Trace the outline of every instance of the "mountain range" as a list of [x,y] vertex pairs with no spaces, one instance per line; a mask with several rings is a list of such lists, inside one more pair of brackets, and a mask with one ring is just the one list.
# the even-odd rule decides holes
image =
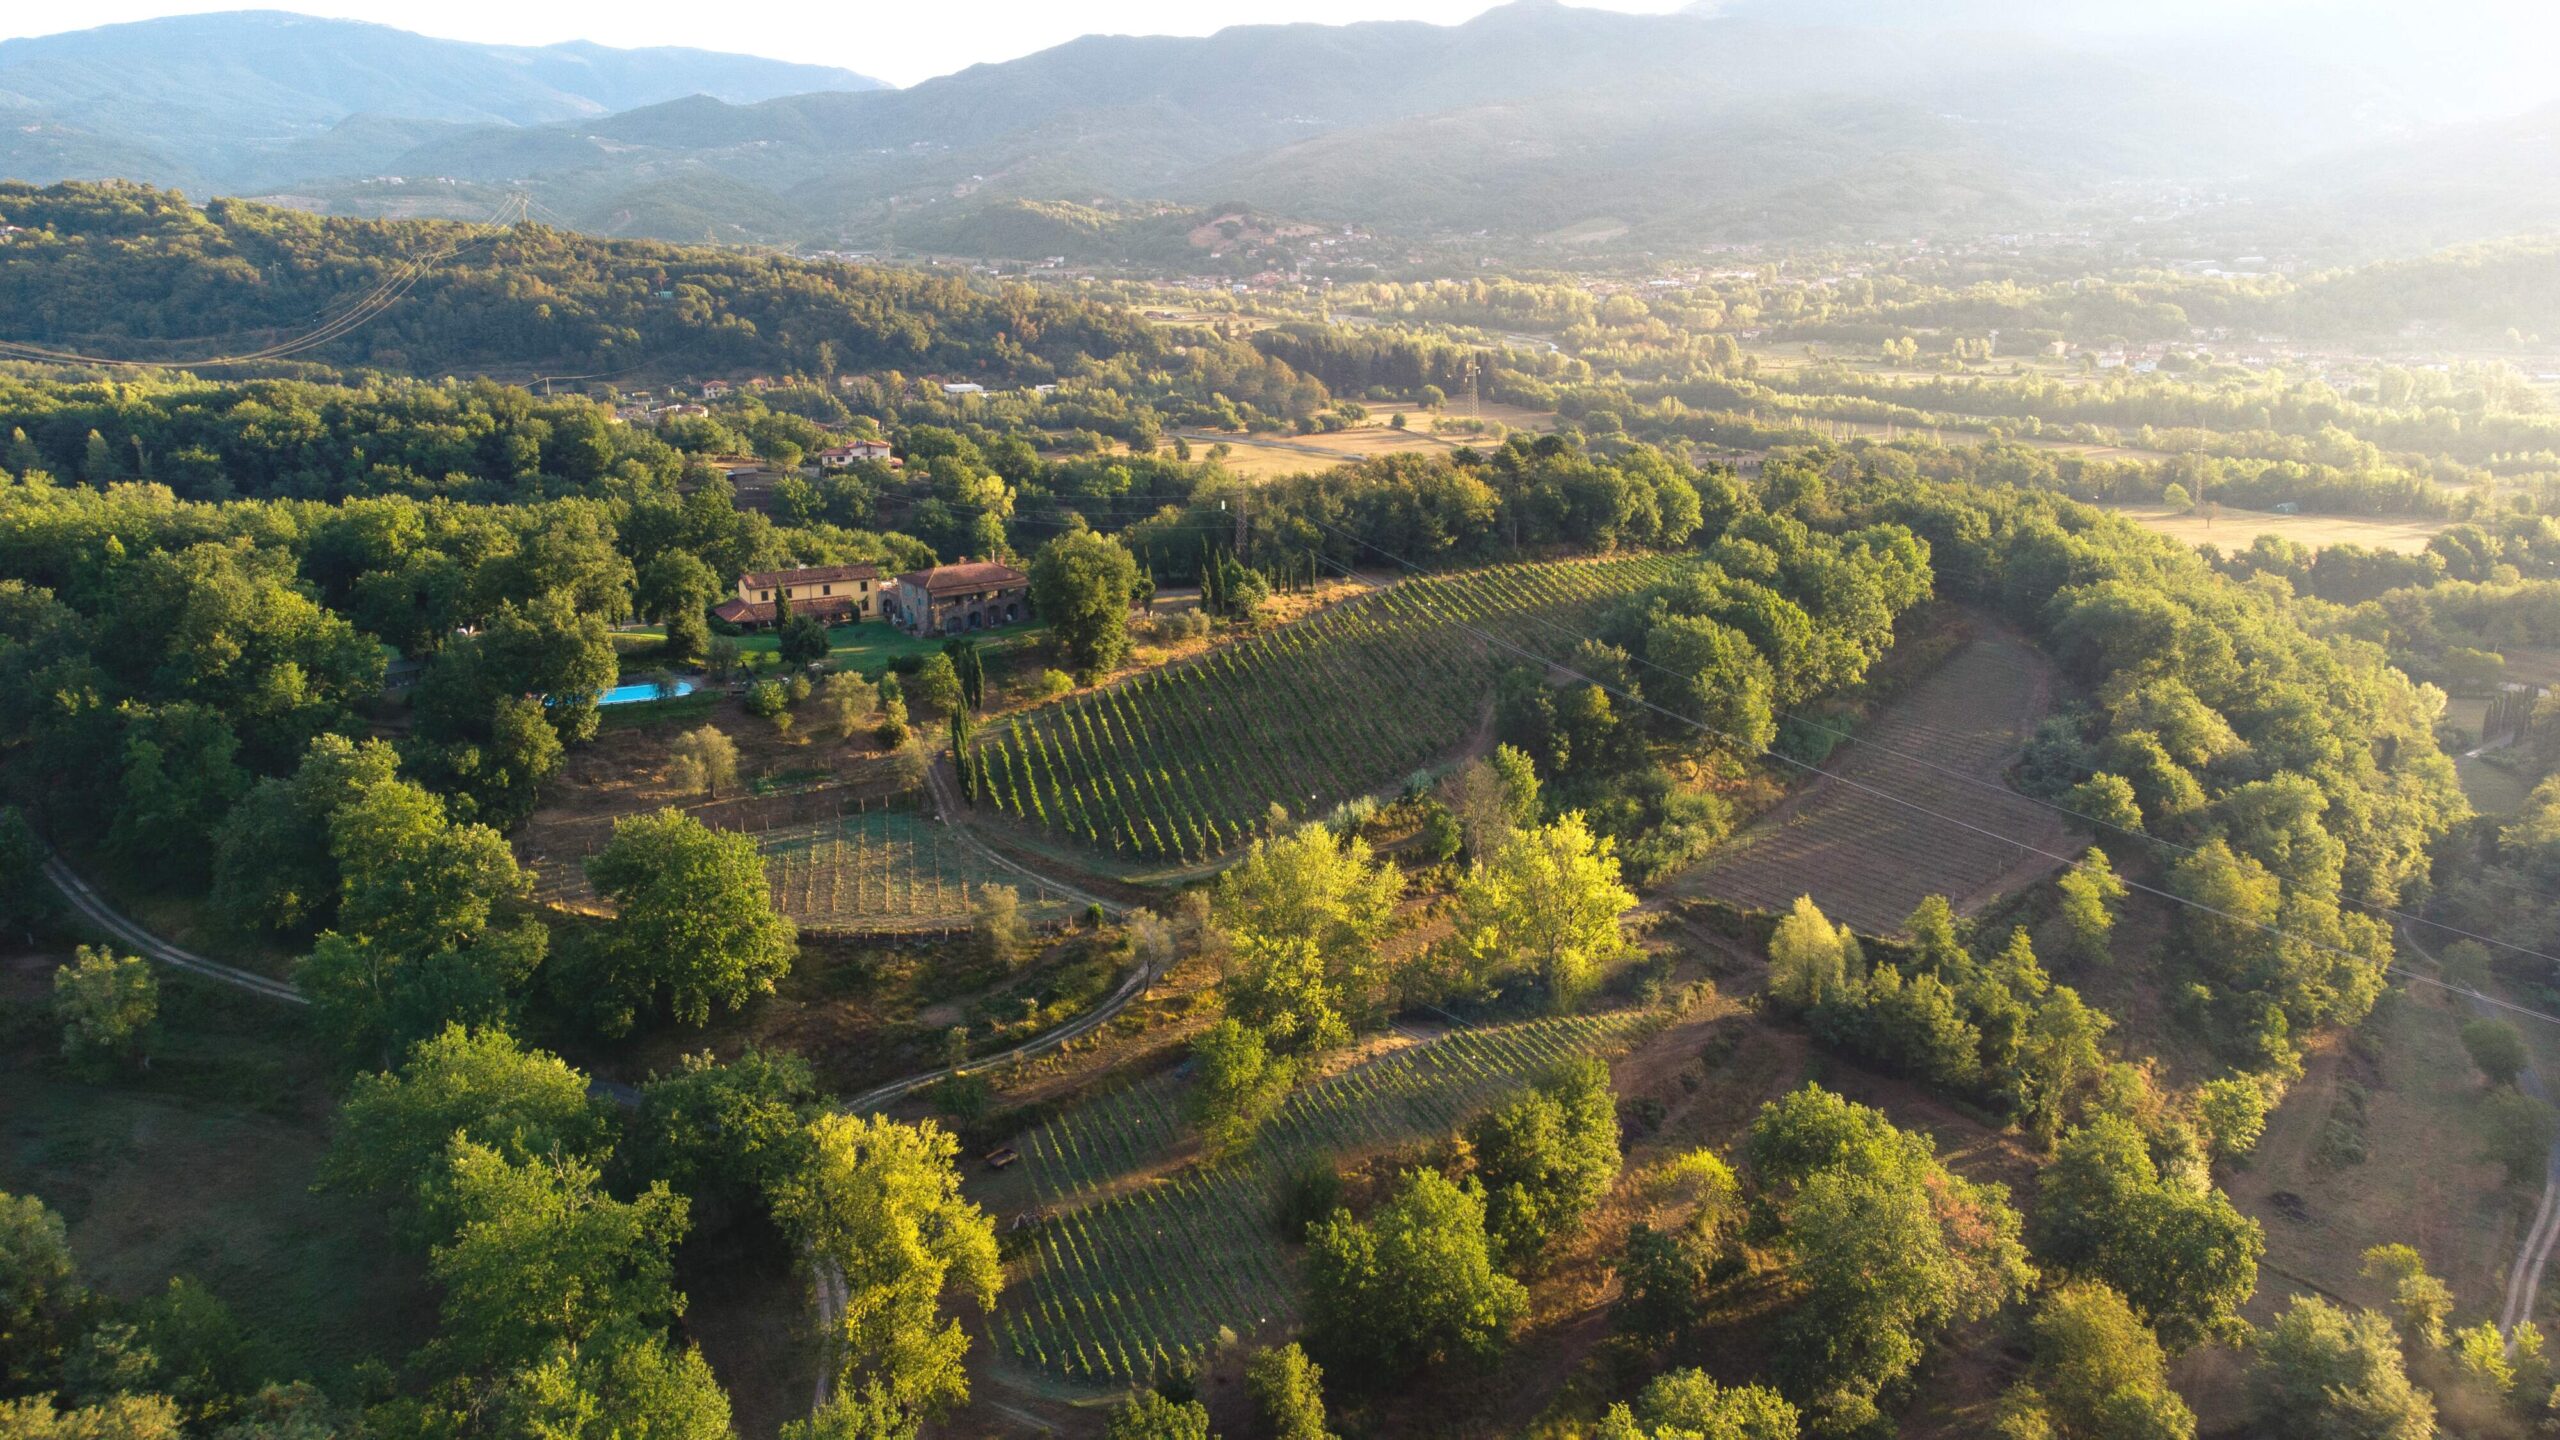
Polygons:
[[619,49],[583,42],[537,47],[511,47],[432,38],[380,25],[269,10],[180,16],[0,42],[0,173],[22,179],[119,178],[235,190],[316,174],[355,172],[441,134],[477,128],[517,128],[588,119],[696,94],[746,104],[788,94],[882,88],[880,82],[844,69],[681,48]]
[[2245,248],[2275,222],[2343,251],[2560,221],[2528,196],[2560,176],[2554,125],[2527,108],[2552,84],[2498,37],[2494,13],[2457,4],[2426,13],[2347,0],[2311,12],[2232,9],[2174,0],[2138,13],[2088,0],[1730,0],[1647,16],[1518,0],[1463,24],[1241,25],[1201,38],[1097,36],[895,90],[845,72],[701,52],[478,46],[263,11],[159,21],[0,44],[0,114],[26,112],[0,135],[0,174],[36,181],[116,176],[373,215],[480,215],[521,189],[547,218],[595,233],[1003,256],[1169,257],[1188,250],[1203,218],[1247,212],[1423,239],[1514,247],[1688,249],[1713,243],[1853,241],[2141,223],[2153,234]]

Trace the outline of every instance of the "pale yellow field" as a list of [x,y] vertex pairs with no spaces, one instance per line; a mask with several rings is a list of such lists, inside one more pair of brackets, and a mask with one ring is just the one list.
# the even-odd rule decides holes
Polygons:
[[[1385,455],[1416,452],[1446,452],[1463,445],[1489,443],[1490,438],[1462,434],[1436,435],[1428,430],[1433,418],[1417,408],[1405,410],[1410,428],[1399,432],[1385,425],[1382,418],[1400,412],[1395,404],[1382,402],[1368,407],[1382,422],[1343,431],[1305,435],[1250,436],[1210,431],[1182,431],[1196,456],[1205,456],[1208,445],[1224,442],[1231,449],[1224,463],[1238,474],[1257,479],[1305,472]],[[1504,405],[1481,405],[1475,418],[1498,421],[1514,430],[1543,431],[1554,427],[1555,413]]]
[[2456,522],[2444,518],[2409,516],[2282,515],[2223,506],[2215,517],[2158,506],[2107,506],[2145,528],[2194,544],[2212,543],[2227,552],[2245,549],[2261,534],[2271,534],[2309,546],[2351,543],[2401,553],[2414,553]]

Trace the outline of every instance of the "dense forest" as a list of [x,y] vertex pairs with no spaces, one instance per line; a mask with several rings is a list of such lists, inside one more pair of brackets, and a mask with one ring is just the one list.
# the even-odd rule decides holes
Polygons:
[[988,287],[911,270],[819,264],[721,250],[591,238],[528,223],[501,227],[325,218],[229,199],[198,207],[175,193],[117,184],[0,185],[0,215],[19,229],[0,250],[0,302],[13,316],[11,340],[112,358],[187,363],[292,338],[391,283],[405,296],[377,319],[307,353],[307,359],[426,375],[487,370],[654,371],[705,376],[779,367],[829,377],[841,370],[920,369],[1025,380],[1044,379],[1086,360],[1163,352],[1136,316],[1019,286]]

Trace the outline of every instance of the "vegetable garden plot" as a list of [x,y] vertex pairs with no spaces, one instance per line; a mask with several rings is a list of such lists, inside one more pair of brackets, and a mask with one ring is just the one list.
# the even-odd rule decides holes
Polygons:
[[1809,893],[1826,914],[1870,934],[1896,934],[1923,897],[1942,893],[1961,906],[2040,860],[2018,842],[2052,853],[2071,853],[2077,843],[2056,813],[2002,789],[2005,764],[2042,716],[2047,664],[2032,648],[2011,636],[1988,634],[1972,641],[1888,709],[1860,743],[1841,744],[1824,767],[1848,783],[1824,782],[1791,813],[1772,817],[1672,881],[1670,889],[1776,912]]
[[1069,905],[993,864],[951,832],[950,827],[909,809],[884,809],[816,820],[757,833],[776,908],[806,929],[822,931],[876,930],[964,923],[988,885],[1010,885],[1020,891],[1026,918],[1041,919],[1068,913]]
[[1158,1076],[1052,1120],[1018,1142],[1049,1219],[1027,1260],[1028,1273],[1007,1290],[995,1330],[1018,1360],[1070,1379],[1112,1384],[1141,1378],[1215,1342],[1223,1328],[1240,1334],[1296,1315],[1296,1277],[1271,1225],[1275,1191],[1282,1180],[1310,1158],[1410,1143],[1449,1132],[1562,1060],[1614,1047],[1631,1016],[1564,1017],[1462,1030],[1350,1068],[1298,1091],[1247,1152],[1226,1162],[1198,1164],[1101,1198],[1104,1192],[1173,1152],[1186,1130],[1181,1086]]
[[[992,862],[943,824],[916,810],[917,791],[885,797],[762,797],[697,806],[688,811],[715,829],[750,835],[763,856],[774,905],[804,929],[820,932],[873,932],[953,927],[966,923],[987,886],[1010,885],[1017,890],[1027,920],[1063,919],[1078,907]],[[586,877],[583,864],[611,840],[609,822],[588,827],[584,852],[561,848],[535,858],[536,897],[545,903],[578,909],[607,908]]]
[[1084,844],[1145,860],[1204,861],[1246,842],[1275,802],[1303,816],[1380,788],[1460,745],[1474,729],[1495,676],[1518,656],[1489,647],[1466,627],[1479,626],[1523,648],[1560,660],[1575,630],[1587,629],[1607,604],[1677,571],[1676,557],[1632,556],[1598,561],[1506,566],[1413,580],[1110,688],[1058,702],[988,727],[972,753],[980,802]]

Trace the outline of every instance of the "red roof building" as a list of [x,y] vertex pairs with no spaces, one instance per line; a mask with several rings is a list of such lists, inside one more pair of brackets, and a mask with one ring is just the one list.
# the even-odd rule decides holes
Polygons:
[[712,608],[712,615],[733,625],[754,628],[773,624],[780,606],[779,596],[787,595],[793,613],[810,615],[832,624],[879,618],[884,592],[876,565],[855,564],[800,568],[773,572],[750,572],[739,577],[736,594]]
[[900,576],[889,589],[886,601],[887,618],[912,634],[957,634],[1015,623],[1031,617],[1027,576],[1010,566],[993,561],[974,562],[964,558],[960,562]]

